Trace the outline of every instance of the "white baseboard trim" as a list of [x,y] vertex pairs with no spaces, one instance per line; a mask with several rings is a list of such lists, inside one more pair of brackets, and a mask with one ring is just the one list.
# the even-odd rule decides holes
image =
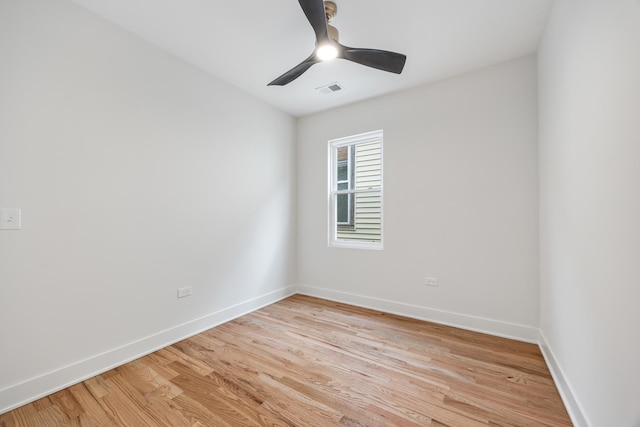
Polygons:
[[297,292],[301,294],[377,310],[389,313],[464,329],[536,344],[539,342],[539,332],[538,328],[446,311],[426,307],[344,292],[323,288],[304,285],[298,285]]
[[125,345],[77,362],[53,371],[8,387],[0,389],[0,414],[4,413],[75,384],[184,339],[202,332],[295,294],[296,286],[289,286],[223,309]]
[[582,407],[577,400],[574,392],[554,354],[542,330],[540,330],[540,339],[539,346],[556,385],[571,419],[575,427],[588,427],[592,425],[588,420]]
[[323,288],[304,285],[298,285],[280,289],[226,308],[128,344],[77,362],[34,378],[0,389],[0,414],[4,413],[34,401],[150,353],[281,300],[297,293],[418,319],[502,337],[538,344],[557,386],[572,421],[576,427],[587,427],[591,426],[575,396],[543,333],[537,328],[425,307]]

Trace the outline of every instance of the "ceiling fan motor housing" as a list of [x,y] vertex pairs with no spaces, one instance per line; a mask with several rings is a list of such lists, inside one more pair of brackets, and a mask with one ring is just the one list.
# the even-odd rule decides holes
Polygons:
[[337,14],[337,6],[335,2],[331,1],[324,1],[324,5],[325,13],[327,20],[327,22],[330,22]]
[[335,2],[331,1],[324,1],[324,6],[327,23],[328,34],[331,39],[339,43],[339,31],[333,26],[329,24],[337,14],[337,6]]

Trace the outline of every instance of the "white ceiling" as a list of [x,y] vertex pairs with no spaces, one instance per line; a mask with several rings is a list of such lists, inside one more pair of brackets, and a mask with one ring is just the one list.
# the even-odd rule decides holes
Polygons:
[[[72,0],[77,3],[227,82],[295,116],[301,116],[338,106],[427,83],[535,52],[553,0],[337,0],[338,14],[332,24],[340,30],[340,42],[349,46],[389,50],[406,54],[408,59],[402,75],[391,74],[339,59],[315,65],[298,79],[284,87],[266,86],[269,82],[305,59],[314,50],[315,36],[297,0]],[[344,87],[343,91],[325,95],[314,89],[337,81]]]

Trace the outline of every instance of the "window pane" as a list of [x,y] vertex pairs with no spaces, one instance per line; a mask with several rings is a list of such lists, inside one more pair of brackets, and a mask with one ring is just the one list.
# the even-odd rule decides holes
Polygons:
[[349,196],[351,195],[345,194],[337,195],[337,220],[338,224],[349,224]]
[[346,147],[341,147],[336,149],[337,161],[338,163],[342,161],[347,161],[348,157],[348,152],[349,146],[344,146]]
[[382,237],[382,201],[381,192],[369,192],[350,194],[352,198],[350,218],[350,228],[338,227],[336,234],[337,239],[358,242],[380,242]]
[[337,167],[337,181],[347,181],[348,179],[348,162],[346,161],[339,161]]

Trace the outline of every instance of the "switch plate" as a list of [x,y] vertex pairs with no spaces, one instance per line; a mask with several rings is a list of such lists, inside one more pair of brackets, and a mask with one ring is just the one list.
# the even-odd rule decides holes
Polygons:
[[433,277],[425,277],[425,285],[430,286],[438,286],[438,279]]
[[15,208],[0,208],[0,230],[21,230],[21,209]]
[[177,292],[177,298],[183,298],[191,295],[192,293],[192,287],[190,286],[187,287],[179,288]]

